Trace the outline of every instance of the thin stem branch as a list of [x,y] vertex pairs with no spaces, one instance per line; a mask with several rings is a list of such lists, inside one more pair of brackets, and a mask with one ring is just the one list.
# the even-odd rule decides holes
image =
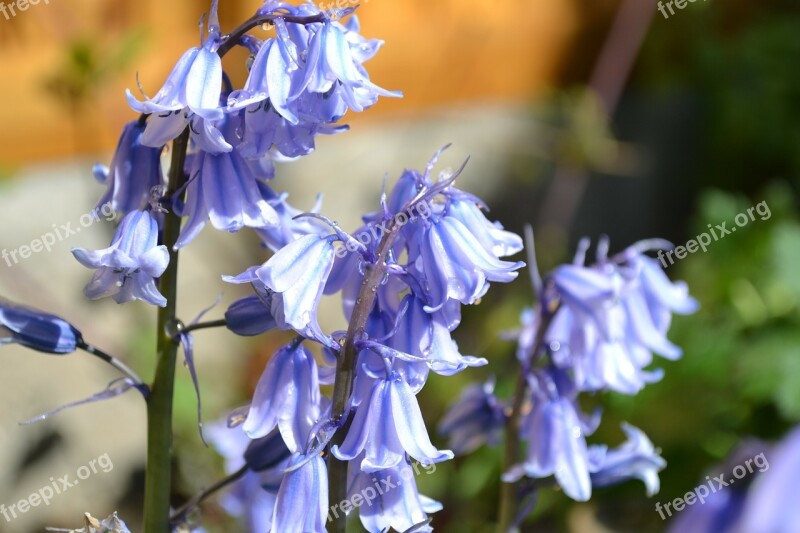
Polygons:
[[[511,414],[506,421],[505,428],[505,444],[504,449],[503,472],[507,472],[519,461],[521,449],[520,431],[522,415],[528,394],[528,388],[527,377],[538,354],[544,349],[545,335],[558,309],[558,305],[554,305],[551,309],[540,310],[541,318],[537,330],[534,344],[529,356],[528,363],[523,365],[519,373],[514,395]],[[520,482],[508,483],[503,482],[501,488],[499,505],[500,515],[497,529],[497,533],[508,533],[514,531],[518,517],[518,509],[520,492]]]
[[238,471],[216,482],[212,485],[201,492],[190,500],[175,512],[170,519],[173,527],[176,527],[185,521],[187,516],[199,506],[204,501],[216,493],[242,478],[249,471],[249,467],[245,465]]
[[[144,387],[147,391],[147,386],[137,374],[120,360],[93,346],[82,341],[78,344],[78,348],[90,354],[95,356],[109,364],[118,370],[133,381],[137,386]],[[144,392],[141,388],[140,391]]]
[[[159,288],[167,301],[166,306],[159,309],[157,324],[157,365],[148,405],[148,441],[145,490],[144,533],[168,533],[170,529],[170,511],[172,452],[172,419],[175,371],[179,340],[172,330],[177,323],[176,316],[178,253],[174,248],[180,232],[181,218],[172,211],[165,214],[161,243],[166,246],[170,254],[169,264],[159,281]],[[184,168],[189,137],[189,128],[173,141],[172,156],[167,195],[171,196],[181,189],[186,179]]]
[[225,327],[227,325],[227,321],[223,319],[218,320],[198,323],[186,326],[183,326],[182,333],[188,333],[199,330],[206,329],[221,327]]
[[289,23],[302,24],[322,23],[326,21],[326,16],[321,13],[316,15],[301,17],[277,14],[261,15],[255,15],[246,21],[226,36],[222,43],[218,48],[217,53],[222,57],[233,48],[248,31],[263,24],[270,24],[274,23],[275,19],[280,18]]
[[[355,343],[363,338],[367,320],[375,301],[378,289],[386,273],[386,260],[396,237],[402,227],[391,218],[388,229],[379,244],[375,263],[368,266],[352,313],[348,329],[341,352],[337,361],[336,375],[333,395],[332,418],[339,423],[345,415],[352,392],[355,377],[358,351]],[[328,470],[329,474],[329,501],[337,502],[347,498],[347,462],[340,461],[329,454]],[[329,530],[334,533],[346,533],[346,515],[336,515]],[[329,445],[342,444],[346,433],[346,428],[340,428]]]

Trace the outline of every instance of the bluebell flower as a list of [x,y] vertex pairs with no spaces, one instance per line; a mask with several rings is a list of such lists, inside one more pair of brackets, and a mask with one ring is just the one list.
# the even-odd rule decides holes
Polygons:
[[343,111],[337,100],[320,95],[303,95],[296,105],[298,115],[302,118],[297,123],[293,123],[281,115],[267,102],[249,105],[245,112],[245,129],[239,150],[245,158],[256,159],[266,156],[275,157],[275,153],[291,159],[307,155],[315,149],[316,135],[331,135],[348,130],[348,125],[335,126],[330,123],[317,121],[309,116],[318,114],[330,117],[332,122],[338,119],[337,115]]
[[432,310],[441,308],[450,298],[465,304],[473,304],[486,293],[489,287],[488,281],[509,282],[517,277],[516,271],[525,264],[521,262],[509,262],[500,260],[485,249],[469,229],[455,217],[445,216],[429,225],[422,240],[421,253],[424,275],[429,284],[431,301],[429,306]]
[[[272,108],[279,114],[293,124],[297,124],[299,120],[289,106],[293,85],[297,86],[302,80],[303,74],[300,68],[298,47],[289,36],[287,24],[279,18],[274,21],[279,38],[265,40],[255,55],[243,89],[233,92],[228,99],[228,110],[239,110],[268,99]],[[302,28],[300,32],[307,33]]]
[[295,467],[286,473],[278,491],[270,532],[305,532],[322,533],[327,531],[325,526],[328,514],[328,476],[326,463],[320,455],[316,454],[309,457],[297,454],[291,461],[290,468]]
[[640,345],[629,335],[628,319],[622,306],[616,305],[608,307],[604,319],[608,337],[601,334],[597,324],[591,320],[579,320],[571,307],[565,307],[560,309],[548,330],[546,338],[550,344],[553,357],[563,366],[573,367],[577,384],[583,390],[591,391],[602,390],[612,390],[626,394],[636,394],[647,384],[660,380],[663,375],[662,370],[647,371],[643,369],[652,362],[652,355],[646,348]]
[[667,465],[646,435],[636,427],[623,423],[622,428],[626,435],[628,440],[617,448],[608,451],[605,446],[592,446],[590,450],[591,462],[591,480],[593,486],[598,487],[613,485],[629,479],[639,479],[644,482],[648,498],[659,492],[660,484],[658,473]]
[[265,436],[277,426],[286,445],[293,452],[305,451],[310,435],[310,431],[320,417],[320,395],[317,365],[312,354],[300,342],[294,341],[278,350],[268,363],[258,383],[243,429],[248,436],[255,439]]
[[143,144],[142,139],[145,126],[138,120],[125,125],[112,160],[110,168],[95,173],[103,184],[107,185],[107,190],[98,203],[99,208],[109,203],[114,211],[124,214],[147,206],[153,188],[163,184],[163,178],[160,161],[161,147],[153,148]]
[[280,328],[289,327],[308,338],[312,338],[326,345],[331,345],[332,341],[321,332],[316,315],[319,302],[322,296],[326,281],[334,263],[334,251],[330,236],[308,235],[294,240],[275,254],[261,267],[255,268],[235,277],[224,277],[226,281],[234,283],[258,283],[272,291],[272,313]]
[[223,115],[219,103],[222,88],[223,72],[221,59],[217,52],[221,39],[217,10],[218,0],[213,0],[209,15],[208,24],[208,34],[201,47],[194,47],[184,53],[175,66],[162,87],[152,99],[147,99],[143,102],[137,100],[128,89],[126,93],[129,105],[138,113],[155,114],[173,112],[187,108],[193,113],[208,119],[218,119]]
[[254,336],[259,335],[277,327],[277,323],[271,313],[271,303],[269,295],[252,295],[236,301],[225,312],[226,327],[235,334],[243,336]]
[[[364,502],[359,508],[359,518],[364,528],[370,533],[381,533],[391,530],[404,532],[428,521],[428,514],[440,511],[442,504],[419,493],[412,467],[404,461],[400,466],[369,473],[357,471],[351,484],[350,493],[361,495]],[[425,533],[434,531],[429,525],[423,525],[413,531]]]
[[485,445],[495,445],[499,443],[506,418],[503,405],[494,394],[494,379],[481,384],[472,384],[463,390],[460,397],[448,410],[440,421],[438,429],[441,434],[449,438],[448,445],[456,455],[466,455]]
[[380,41],[362,41],[355,35],[347,36],[356,33],[336,22],[325,22],[313,35],[308,45],[307,60],[305,67],[305,77],[301,86],[294,91],[295,98],[302,91],[325,94],[332,90],[339,94],[350,109],[359,112],[375,104],[379,96],[390,97],[401,97],[402,93],[385,90],[372,83],[366,71],[361,64],[364,60],[371,58],[380,46]]
[[181,213],[188,218],[176,244],[176,248],[182,248],[191,242],[200,232],[208,218],[216,229],[231,232],[237,232],[245,226],[259,228],[278,225],[279,221],[277,213],[262,196],[257,185],[257,180],[250,167],[237,150],[225,153],[217,154],[202,152],[195,155],[191,172],[192,177],[187,190],[187,198],[185,206]]
[[428,435],[416,398],[408,385],[397,372],[393,372],[391,376],[375,381],[368,399],[357,408],[350,428],[341,446],[334,445],[331,450],[334,456],[341,460],[349,461],[366,452],[361,462],[361,469],[367,473],[398,466],[404,459],[406,454],[424,464],[434,463],[452,459],[454,454],[448,450],[440,451],[433,446]]
[[155,279],[161,276],[166,269],[169,262],[169,253],[166,247],[158,244],[158,225],[149,212],[133,211],[124,217],[116,231],[110,247],[92,252],[83,248],[74,248],[72,252],[75,258],[85,267],[97,270],[89,284],[84,288],[84,294],[90,299],[96,299],[112,296],[117,303],[123,303],[134,300],[142,300],[153,305],[165,306],[167,302],[156,286]]
[[[489,362],[484,358],[462,355],[459,351],[457,343],[452,339],[446,314],[441,310],[430,313],[426,311],[424,302],[412,294],[405,296],[401,304],[405,311],[403,318],[399,320],[395,333],[390,339],[388,345],[399,351],[425,360],[425,363],[413,362],[407,364],[416,366],[425,365],[438,374],[448,376],[453,375],[468,367],[485,366]],[[393,318],[397,321],[397,312]]]
[[502,477],[505,482],[513,482],[524,476],[539,478],[553,476],[567,495],[577,501],[587,501],[591,495],[590,465],[588,448],[584,437],[593,433],[599,422],[599,417],[587,418],[579,412],[576,400],[577,391],[567,375],[562,370],[541,370],[533,371],[527,378],[532,392],[532,409],[523,419],[521,430],[523,436],[527,441],[527,453],[523,464],[515,466]]
[[448,208],[449,215],[457,219],[470,229],[475,237],[479,241],[486,251],[497,257],[504,257],[514,255],[522,251],[523,247],[522,239],[519,235],[505,230],[500,222],[490,222],[483,213],[479,204],[467,198],[456,197],[452,198]]
[[77,329],[62,318],[27,307],[16,304],[0,297],[0,346],[11,343],[15,343],[37,351],[53,354],[66,354],[74,352],[82,341],[81,334]]
[[[559,266],[549,278],[562,304],[546,335],[547,342],[558,349],[552,351],[563,364],[574,366],[577,384],[581,389],[590,391],[608,389],[627,394],[635,394],[647,384],[659,380],[664,373],[660,370],[650,371],[644,370],[652,361],[653,352],[670,359],[677,359],[681,354],[680,349],[666,339],[672,312],[691,313],[698,308],[697,302],[689,296],[684,284],[670,282],[655,260],[641,254],[648,241],[633,245],[613,258],[608,258],[602,253],[596,266],[586,267],[579,264]],[[579,253],[580,262],[583,254]]]

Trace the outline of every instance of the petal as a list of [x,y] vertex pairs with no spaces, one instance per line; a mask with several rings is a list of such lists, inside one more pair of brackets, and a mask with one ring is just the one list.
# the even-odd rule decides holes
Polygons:
[[218,113],[210,114],[208,110],[216,110],[219,106],[219,102],[222,85],[222,68],[220,55],[204,48],[199,50],[191,65],[190,69],[187,75],[184,88],[186,105],[195,113],[206,118],[216,118]]
[[428,435],[419,406],[407,383],[400,379],[393,379],[388,386],[390,395],[392,418],[399,438],[405,451],[412,457],[424,464],[435,463],[451,459],[455,456],[448,450],[440,451],[433,446]]

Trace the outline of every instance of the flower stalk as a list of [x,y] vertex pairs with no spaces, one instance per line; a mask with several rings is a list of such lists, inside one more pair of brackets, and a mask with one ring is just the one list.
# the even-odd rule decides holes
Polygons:
[[[520,370],[516,385],[510,414],[506,420],[505,429],[505,441],[503,459],[503,472],[507,472],[519,462],[521,447],[520,431],[522,416],[528,395],[528,385],[527,376],[531,369],[536,357],[542,350],[544,346],[544,337],[558,309],[557,303],[550,309],[542,309],[534,343],[527,363]],[[517,523],[519,512],[519,502],[523,500],[521,481],[515,482],[503,482],[500,489],[498,533],[510,533],[518,530]]]
[[[161,241],[168,249],[170,254],[169,265],[159,281],[159,289],[167,301],[166,307],[159,308],[157,322],[157,366],[147,407],[148,440],[145,488],[144,533],[167,533],[170,529],[170,510],[172,455],[172,420],[175,370],[179,340],[172,330],[177,322],[176,311],[178,260],[178,251],[173,249],[180,233],[181,219],[173,210],[164,214],[164,223]],[[186,179],[184,167],[188,145],[189,133],[188,127],[173,143],[167,197],[182,189]]]
[[[388,228],[379,245],[375,263],[367,267],[355,304],[345,339],[338,360],[332,402],[332,419],[338,423],[347,421],[342,420],[346,415],[356,373],[356,364],[359,351],[355,343],[363,338],[367,321],[377,296],[377,290],[386,274],[386,260],[396,237],[402,226],[395,223],[395,219],[391,219]],[[347,462],[337,460],[330,452],[328,459],[329,502],[339,502],[347,499]],[[332,533],[346,533],[346,516],[343,514],[335,516],[329,529]],[[345,428],[340,428],[329,445],[341,445],[346,435]]]

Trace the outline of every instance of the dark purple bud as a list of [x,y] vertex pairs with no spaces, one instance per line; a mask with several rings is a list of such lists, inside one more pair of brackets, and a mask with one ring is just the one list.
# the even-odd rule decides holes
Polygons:
[[12,303],[0,298],[0,345],[11,343],[16,343],[41,352],[55,354],[66,354],[74,352],[78,345],[82,341],[80,332],[66,321],[56,316]]
[[275,320],[269,308],[260,295],[252,295],[239,300],[233,303],[228,309],[225,314],[226,324],[227,328],[237,335],[246,336],[255,336],[266,332],[277,327]]
[[246,463],[252,471],[259,472],[276,467],[290,457],[291,453],[282,438],[278,429],[276,428],[266,436],[252,441],[245,452],[244,457]]

